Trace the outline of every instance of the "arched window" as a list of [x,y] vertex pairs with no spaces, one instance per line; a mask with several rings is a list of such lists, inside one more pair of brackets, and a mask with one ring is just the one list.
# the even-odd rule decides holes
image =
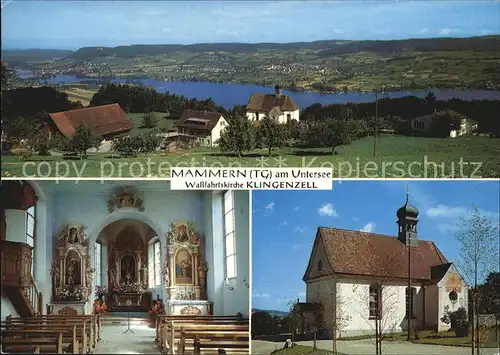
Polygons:
[[94,274],[95,286],[101,286],[102,284],[102,276],[101,272],[102,266],[101,268],[102,258],[102,245],[100,242],[96,241],[94,247],[94,257],[95,263]]
[[381,285],[375,284],[374,285],[370,285],[369,290],[369,319],[381,319],[382,309],[382,290],[380,286]]
[[323,269],[323,265],[322,260],[319,260],[317,265],[317,269],[318,271],[322,271]]
[[223,200],[224,226],[224,237],[225,255],[224,253],[225,261],[225,278],[228,279],[236,278],[237,274],[236,261],[236,249],[235,226],[234,203],[234,198],[233,191],[225,191]]
[[449,293],[449,297],[450,301],[455,302],[457,301],[458,297],[457,291],[453,290]]
[[415,306],[416,292],[416,288],[412,287],[409,290],[408,286],[405,290],[406,296],[406,318],[411,318],[409,319],[415,318]]
[[161,256],[160,241],[158,240],[156,241],[155,241],[153,245],[154,265],[154,286],[160,286],[161,284]]
[[[34,248],[35,243],[35,206],[32,206],[26,210],[26,243],[27,244]],[[34,249],[33,250],[32,254],[31,267],[31,275],[33,276],[34,269],[33,264],[34,266]]]

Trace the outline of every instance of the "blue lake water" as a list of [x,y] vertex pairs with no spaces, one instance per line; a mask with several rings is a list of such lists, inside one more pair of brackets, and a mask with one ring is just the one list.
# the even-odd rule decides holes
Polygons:
[[[134,79],[133,82],[153,87],[159,92],[168,92],[202,100],[211,98],[219,105],[229,108],[239,105],[246,105],[251,94],[256,92],[267,93],[273,93],[275,88],[249,84],[245,84],[194,82],[187,82],[165,81],[150,79]],[[302,108],[318,103],[324,105],[350,102],[354,103],[371,102],[375,101],[375,94],[350,92],[346,93],[323,93],[308,91],[295,91],[283,90],[284,93],[292,97],[295,102]],[[439,101],[455,98],[466,100],[479,100],[483,99],[500,100],[500,91],[474,90],[432,89],[432,90],[387,92],[379,94],[379,98],[398,98],[410,95],[420,97],[424,97],[430,91],[434,93]],[[61,84],[87,82],[98,83],[126,83],[132,81],[128,79],[83,79],[74,75],[58,75],[45,81],[50,84]]]

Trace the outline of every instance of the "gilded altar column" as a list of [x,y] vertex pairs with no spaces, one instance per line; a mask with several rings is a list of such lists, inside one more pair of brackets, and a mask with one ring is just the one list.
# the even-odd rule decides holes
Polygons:
[[169,276],[170,277],[169,284],[170,292],[170,296],[171,300],[176,298],[176,294],[174,285],[175,269],[174,255],[174,251],[172,248],[168,247],[167,249],[169,264],[168,266],[170,271]]
[[199,286],[198,275],[198,252],[196,249],[194,251],[193,249],[194,266],[193,264],[194,271],[193,269],[194,277],[194,284],[195,286]]
[[117,271],[116,279],[115,281],[118,286],[121,282],[121,270],[120,255],[119,251],[114,250],[115,258],[115,267]]

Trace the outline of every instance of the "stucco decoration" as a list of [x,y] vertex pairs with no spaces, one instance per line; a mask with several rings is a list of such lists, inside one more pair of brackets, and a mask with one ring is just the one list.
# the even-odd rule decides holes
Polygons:
[[171,227],[166,236],[169,244],[179,243],[184,244],[199,245],[201,240],[200,234],[196,231],[192,222],[188,221],[178,221],[171,224]]
[[201,309],[198,308],[193,306],[187,306],[183,308],[180,310],[181,315],[201,315],[202,313]]
[[58,311],[59,316],[60,315],[67,316],[73,315],[77,315],[78,314],[77,310],[71,307],[65,307]]
[[56,242],[58,247],[67,247],[73,245],[78,245],[87,246],[87,237],[84,231],[85,227],[81,224],[72,223],[65,226],[56,238]]
[[136,191],[131,187],[124,187],[117,191],[112,194],[108,202],[108,210],[110,214],[117,209],[126,208],[135,208],[142,212],[144,210],[143,201],[138,195]]
[[462,281],[460,275],[457,273],[450,273],[445,283],[446,291],[449,292],[456,291],[454,292],[460,293],[462,290]]

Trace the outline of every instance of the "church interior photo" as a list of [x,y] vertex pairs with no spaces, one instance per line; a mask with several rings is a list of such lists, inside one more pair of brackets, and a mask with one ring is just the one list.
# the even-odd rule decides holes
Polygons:
[[[2,273],[2,323],[34,317],[84,319],[100,314],[100,333],[97,337],[106,338],[104,331],[107,325],[120,324],[130,327],[131,323],[157,329],[151,336],[152,349],[176,348],[177,343],[157,344],[163,325],[158,326],[159,319],[192,319],[209,327],[212,319],[229,322],[234,318],[246,331],[246,345],[248,350],[249,284],[249,191],[171,191],[167,181],[28,181],[10,180],[2,182],[2,229],[1,233]],[[108,343],[112,345],[114,336],[109,336]],[[97,352],[108,352],[103,348],[98,348]],[[245,348],[243,340],[237,347]]]

